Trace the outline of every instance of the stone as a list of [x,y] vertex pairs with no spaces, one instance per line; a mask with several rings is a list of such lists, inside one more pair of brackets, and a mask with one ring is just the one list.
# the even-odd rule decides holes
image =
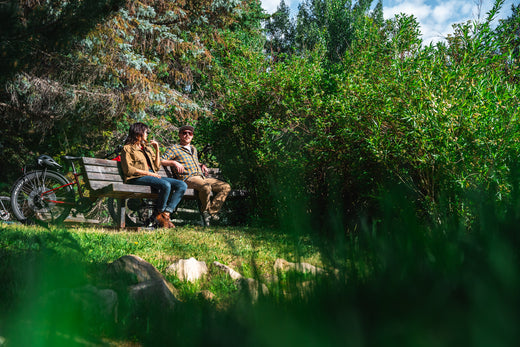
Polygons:
[[214,261],[213,264],[215,267],[228,274],[232,279],[237,280],[242,279],[243,277],[241,274],[229,267],[225,265],[220,263],[221,262]]
[[208,290],[203,290],[197,293],[198,297],[198,298],[207,301],[211,301],[215,300],[216,296],[215,294]]
[[269,293],[268,289],[266,285],[262,283],[258,284],[260,283],[256,280],[251,278],[246,278],[241,274],[229,267],[216,261],[212,263],[215,267],[227,274],[237,283],[240,290],[248,293],[254,303],[257,301],[261,292],[263,295],[267,295]]
[[159,312],[166,314],[171,314],[179,301],[176,299],[177,293],[177,289],[169,282],[164,277],[155,267],[138,256],[132,255],[126,255],[116,260],[108,265],[107,271],[112,282],[124,299],[126,314],[135,317],[139,322],[148,319],[155,319],[155,315]]
[[247,291],[249,294],[253,302],[255,302],[258,300],[260,293],[263,295],[268,295],[269,291],[266,285],[262,283],[260,283],[256,280],[251,278],[242,278],[237,281],[239,285],[240,290],[243,291]]
[[134,313],[144,314],[148,314],[152,315],[163,310],[173,310],[178,301],[170,289],[168,282],[161,280],[148,280],[150,281],[143,282],[133,285],[128,288],[130,301],[133,303],[133,309]]
[[199,261],[192,257],[188,259],[182,259],[176,262],[169,266],[166,270],[167,273],[176,275],[180,280],[184,281],[188,281],[193,283],[199,280],[208,273],[208,268],[205,262]]
[[324,273],[324,270],[320,268],[310,264],[306,263],[295,263],[289,262],[284,259],[279,258],[275,260],[274,268],[275,272],[284,272],[292,270],[293,271],[297,271],[305,274],[310,273],[315,274],[319,274]]
[[140,283],[145,281],[163,279],[162,275],[155,267],[138,256],[132,255],[126,255],[119,258],[108,265],[108,269],[107,271],[109,275],[117,275],[115,276],[128,275],[127,280],[134,283],[128,283],[131,284]]

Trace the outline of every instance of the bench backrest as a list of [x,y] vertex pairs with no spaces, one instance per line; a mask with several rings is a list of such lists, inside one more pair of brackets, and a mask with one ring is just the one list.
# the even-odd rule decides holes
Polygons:
[[[86,157],[82,157],[81,160],[85,181],[92,190],[97,190],[105,187],[111,184],[118,183],[124,183],[122,174],[121,163],[117,161],[104,159]],[[159,173],[164,177],[168,177],[168,173],[162,167]]]

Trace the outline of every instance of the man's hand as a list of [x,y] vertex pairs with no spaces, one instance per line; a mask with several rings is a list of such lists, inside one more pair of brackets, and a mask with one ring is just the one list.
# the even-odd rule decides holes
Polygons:
[[201,169],[203,174],[206,176],[209,172],[208,168],[203,164],[201,164]]
[[183,165],[176,161],[173,161],[173,166],[175,167],[175,171],[178,173],[184,173],[185,169],[184,165]]

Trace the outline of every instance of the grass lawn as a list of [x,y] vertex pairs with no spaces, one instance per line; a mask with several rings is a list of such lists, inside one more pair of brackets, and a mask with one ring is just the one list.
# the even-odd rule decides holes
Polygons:
[[[118,231],[113,229],[98,227],[53,227],[47,228],[17,224],[0,224],[0,248],[4,256],[2,262],[15,254],[68,254],[76,261],[86,264],[106,264],[122,256],[131,254],[139,256],[153,265],[164,274],[167,267],[177,260],[192,257],[209,265],[215,261],[222,263],[241,273],[245,277],[265,279],[274,274],[273,266],[276,258],[282,258],[292,262],[305,262],[318,266],[322,266],[319,250],[310,237],[302,236],[292,236],[272,230],[244,227],[211,227],[185,226],[172,229],[163,229],[140,231]],[[205,283],[200,283],[199,287],[204,287]],[[176,282],[176,286],[184,283]]]

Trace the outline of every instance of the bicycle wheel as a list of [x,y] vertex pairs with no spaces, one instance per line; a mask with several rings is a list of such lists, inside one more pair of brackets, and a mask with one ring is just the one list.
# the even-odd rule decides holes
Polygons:
[[[131,226],[150,226],[154,222],[152,217],[154,208],[154,201],[149,199],[127,199],[125,209],[125,221],[126,225]],[[120,201],[113,198],[108,198],[108,206],[109,212],[114,221],[119,225],[119,219]]]
[[39,221],[49,223],[61,223],[68,215],[74,203],[74,193],[71,186],[64,186],[70,183],[66,178],[57,172],[37,170],[30,172],[19,179],[13,186],[11,193],[11,207],[14,215],[20,222]]

